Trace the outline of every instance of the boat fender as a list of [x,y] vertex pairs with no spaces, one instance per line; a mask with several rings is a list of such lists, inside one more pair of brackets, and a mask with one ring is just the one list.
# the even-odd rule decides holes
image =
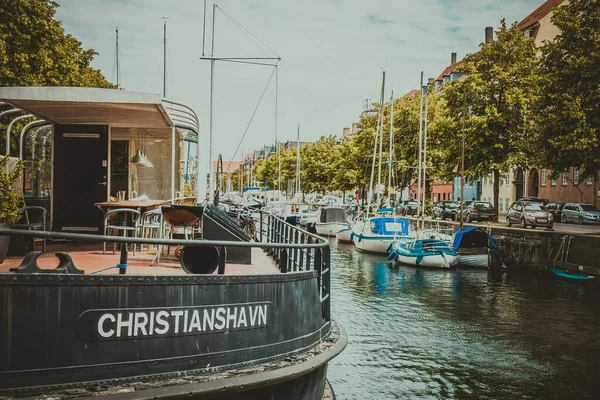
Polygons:
[[415,263],[416,261],[416,265],[419,265],[421,261],[424,258],[422,257],[424,256],[421,255],[417,256]]

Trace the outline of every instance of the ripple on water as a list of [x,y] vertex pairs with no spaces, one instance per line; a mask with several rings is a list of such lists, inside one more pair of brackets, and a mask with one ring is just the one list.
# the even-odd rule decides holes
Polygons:
[[356,253],[351,246],[332,247],[332,315],[344,325],[349,335],[348,348],[329,365],[329,377],[339,399],[470,398],[511,399],[518,398],[537,398],[592,397],[600,385],[592,376],[600,365],[600,342],[596,338],[600,328],[599,293],[564,287],[542,275],[507,275],[488,277],[487,271],[470,270],[450,271],[423,270],[393,265],[380,256]]

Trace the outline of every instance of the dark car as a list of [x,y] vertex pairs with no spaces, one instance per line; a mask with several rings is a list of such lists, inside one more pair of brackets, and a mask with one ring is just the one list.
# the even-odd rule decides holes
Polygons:
[[546,208],[550,214],[552,214],[554,222],[561,222],[561,212],[563,208],[565,205],[565,203],[553,203],[546,204]]
[[471,201],[465,203],[463,207],[463,220],[470,222],[474,221],[493,220],[495,212],[493,205],[489,202],[481,201]]
[[432,219],[438,218],[445,219],[449,218],[450,219],[455,219],[457,212],[459,209],[459,203],[452,201],[440,201],[435,204],[432,210]]
[[600,223],[600,210],[595,206],[591,204],[579,203],[566,203],[561,212],[562,219],[560,220],[564,223],[571,222],[576,222],[580,224],[587,223],[597,224]]
[[513,224],[519,224],[523,229],[530,225],[533,229],[539,226],[549,229],[552,229],[554,223],[554,219],[543,204],[537,202],[517,201],[511,205],[511,206],[506,217],[506,226],[510,227]]
[[416,216],[418,212],[418,202],[414,200],[406,200],[401,202],[398,208],[399,209],[399,213],[404,216],[411,215],[412,215]]

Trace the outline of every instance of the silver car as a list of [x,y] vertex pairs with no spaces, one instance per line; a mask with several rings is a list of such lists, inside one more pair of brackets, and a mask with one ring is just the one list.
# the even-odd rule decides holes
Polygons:
[[580,224],[589,223],[597,224],[600,223],[600,212],[597,207],[591,204],[575,203],[566,203],[561,212],[561,222],[565,223],[572,222],[576,222]]
[[552,229],[554,221],[552,216],[548,211],[545,206],[539,203],[522,201],[517,201],[511,205],[511,206],[506,217],[506,226],[509,227],[513,224],[519,224],[523,229],[530,225],[533,229],[539,226],[549,229]]

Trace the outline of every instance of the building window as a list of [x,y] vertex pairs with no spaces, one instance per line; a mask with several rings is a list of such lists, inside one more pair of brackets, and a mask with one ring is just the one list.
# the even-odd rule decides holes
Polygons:
[[593,175],[592,177],[591,175],[587,177],[586,182],[587,185],[591,185],[593,182]]
[[485,178],[484,176],[483,185],[486,186],[488,185],[488,180],[487,175]]
[[506,173],[505,176],[505,186],[509,186],[510,182],[510,173]]
[[557,182],[556,179],[551,179],[551,186],[556,186]]
[[542,169],[541,172],[540,180],[541,186],[546,186],[546,169]]
[[570,170],[568,171],[563,173],[562,176],[562,185],[566,185],[568,184],[568,180],[570,172]]
[[509,209],[509,198],[505,198],[505,209],[508,213]]
[[490,186],[493,186],[493,176],[494,175],[490,174],[489,173],[488,178]]
[[499,212],[503,212],[503,205],[504,203],[503,198],[500,198],[499,201]]
[[579,182],[579,169],[574,169],[574,176],[573,180],[575,185],[577,185]]

